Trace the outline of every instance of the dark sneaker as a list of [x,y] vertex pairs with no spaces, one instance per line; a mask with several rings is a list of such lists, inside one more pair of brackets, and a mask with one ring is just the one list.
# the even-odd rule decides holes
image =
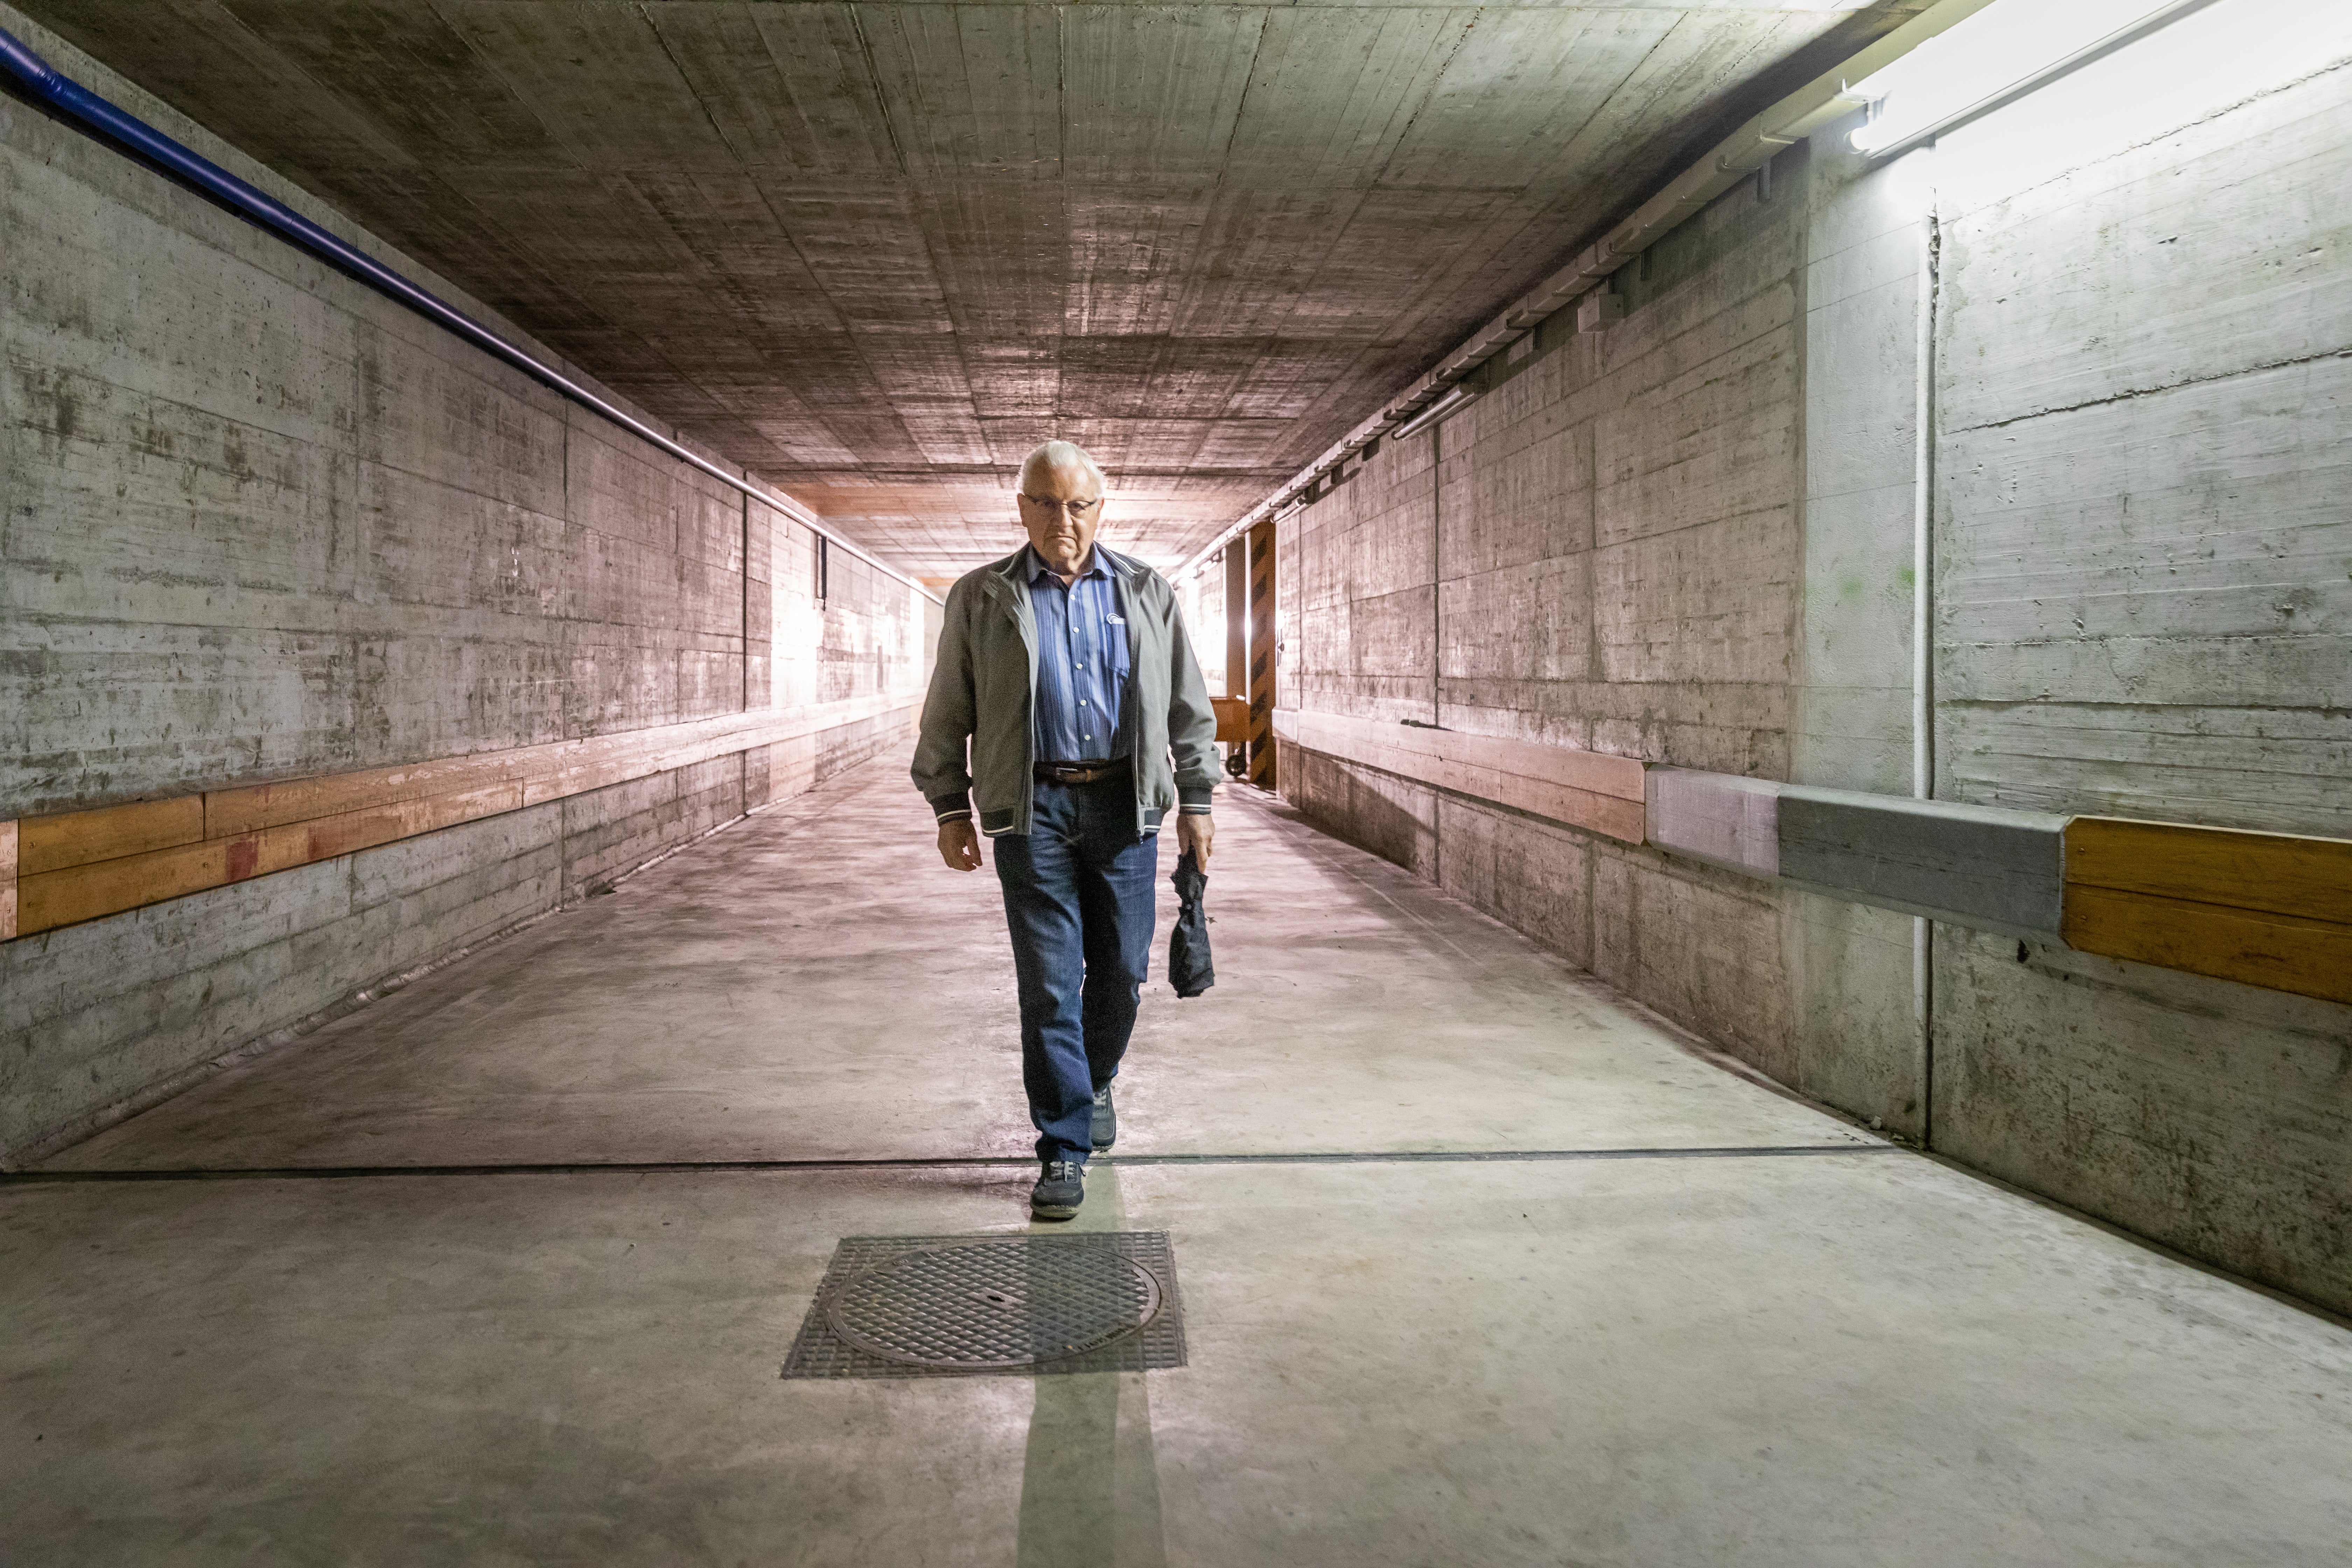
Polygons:
[[1117,1137],[1117,1121],[1110,1086],[1106,1085],[1094,1095],[1092,1105],[1090,1137],[1092,1149],[1098,1152],[1112,1147]]
[[1075,1161],[1057,1160],[1045,1163],[1040,1177],[1033,1188],[1031,1201],[1033,1218],[1063,1221],[1076,1216],[1084,1200],[1083,1166]]

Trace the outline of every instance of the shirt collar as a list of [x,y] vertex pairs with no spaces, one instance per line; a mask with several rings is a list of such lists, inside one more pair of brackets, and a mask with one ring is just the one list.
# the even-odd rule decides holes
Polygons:
[[[1049,578],[1059,582],[1058,575],[1053,573],[1037,553],[1034,546],[1024,546],[1023,580],[1034,587],[1039,585],[1042,580]],[[1087,571],[1079,574],[1080,582],[1088,578],[1108,579],[1110,574],[1104,552],[1097,544],[1091,551],[1090,565]]]

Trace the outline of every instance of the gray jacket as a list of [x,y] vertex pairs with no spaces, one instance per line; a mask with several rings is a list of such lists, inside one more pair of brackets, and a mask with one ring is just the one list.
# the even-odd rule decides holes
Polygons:
[[[982,832],[990,836],[1031,832],[1034,756],[1033,712],[1038,637],[1027,584],[1019,569],[1029,552],[1024,549],[966,574],[950,589],[912,771],[913,781],[941,819],[966,815],[976,798]],[[1166,810],[1207,811],[1219,773],[1214,747],[1215,717],[1170,584],[1151,568],[1097,545],[1094,547],[1112,571],[1131,647],[1128,714],[1139,835],[1157,829]]]

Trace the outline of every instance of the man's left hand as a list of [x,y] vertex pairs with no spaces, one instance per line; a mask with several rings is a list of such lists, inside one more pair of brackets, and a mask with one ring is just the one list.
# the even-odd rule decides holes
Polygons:
[[1214,832],[1213,817],[1207,814],[1183,814],[1179,816],[1177,837],[1180,853],[1193,853],[1200,868],[1205,870],[1209,861]]

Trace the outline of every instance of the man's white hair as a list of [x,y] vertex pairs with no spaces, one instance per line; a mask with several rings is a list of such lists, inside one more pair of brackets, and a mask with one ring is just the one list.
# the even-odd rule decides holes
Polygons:
[[1038,446],[1024,459],[1019,471],[1018,487],[1025,493],[1040,471],[1050,468],[1075,467],[1090,476],[1099,488],[1108,488],[1107,478],[1094,458],[1084,448],[1069,441],[1054,439]]

